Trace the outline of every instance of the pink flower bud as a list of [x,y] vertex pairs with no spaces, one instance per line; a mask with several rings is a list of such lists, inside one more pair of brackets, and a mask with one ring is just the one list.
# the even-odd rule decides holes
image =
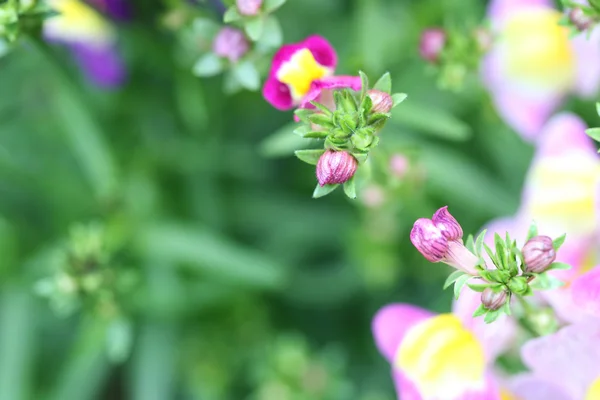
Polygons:
[[580,8],[575,8],[570,10],[568,14],[569,21],[581,32],[585,31],[592,25],[594,21],[590,16],[586,15],[584,11]]
[[353,177],[358,165],[357,160],[350,154],[344,151],[327,150],[319,159],[317,164],[316,171],[317,178],[320,186],[323,186],[327,184],[341,184]]
[[213,51],[219,56],[227,58],[232,62],[237,62],[242,56],[246,54],[249,49],[249,44],[243,32],[238,29],[230,27],[223,27],[218,33],[213,42]]
[[444,237],[449,240],[457,240],[461,239],[463,235],[463,231],[461,226],[458,222],[448,211],[447,206],[444,206],[436,211],[432,218],[432,220],[435,225],[441,232]]
[[446,34],[444,30],[439,28],[432,28],[424,31],[421,36],[419,47],[419,52],[422,58],[432,63],[438,63],[440,54],[443,50],[446,43]]
[[526,242],[522,250],[523,257],[526,269],[527,272],[540,273],[546,270],[554,261],[556,257],[556,253],[554,249],[552,239],[547,236],[535,236]]
[[486,288],[482,293],[481,297],[481,301],[485,308],[492,311],[498,310],[500,308],[506,303],[507,297],[507,293],[503,290],[499,292],[496,292],[490,288]]
[[389,166],[391,173],[398,178],[403,178],[406,173],[408,169],[409,164],[408,160],[404,155],[396,153],[392,155],[390,159]]
[[259,10],[262,6],[263,0],[236,0],[236,5],[239,12],[243,15],[248,16],[252,16],[258,14]]
[[385,92],[376,89],[372,89],[367,92],[372,101],[372,112],[377,113],[389,113],[393,105],[393,101],[391,95]]
[[420,253],[430,262],[439,262],[444,259],[448,250],[448,240],[442,233],[432,220],[425,218],[421,218],[416,221],[410,234],[410,240]]

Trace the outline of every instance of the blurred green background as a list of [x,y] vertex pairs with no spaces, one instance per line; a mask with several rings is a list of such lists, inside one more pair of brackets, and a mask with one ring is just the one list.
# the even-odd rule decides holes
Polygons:
[[[338,73],[355,74],[362,68],[373,79],[390,70],[395,90],[409,95],[383,131],[381,145],[375,153],[373,178],[381,200],[365,206],[365,188],[354,202],[338,191],[317,201],[310,197],[316,181],[313,168],[290,156],[295,144],[289,131],[292,113],[273,110],[258,93],[223,94],[221,78],[201,79],[193,76],[176,34],[160,23],[172,2],[134,1],[135,19],[119,26],[120,45],[130,71],[127,83],[119,90],[103,91],[86,82],[65,50],[56,46],[49,55],[26,40],[0,61],[0,337],[0,399],[83,400],[87,399],[314,400],[385,400],[395,398],[388,365],[374,348],[369,323],[378,308],[390,302],[410,302],[438,311],[450,310],[451,293],[440,289],[448,268],[427,263],[410,244],[408,234],[416,217],[429,217],[438,208],[447,204],[467,232],[474,232],[493,217],[512,214],[519,205],[521,187],[533,150],[499,120],[476,76],[469,78],[462,93],[440,92],[433,74],[416,55],[420,30],[454,19],[480,21],[484,15],[486,3],[478,0],[289,0],[278,12],[286,42],[296,42],[315,32],[327,38],[339,53]],[[394,152],[410,159],[409,171],[402,178],[390,175],[386,166]],[[595,121],[592,104],[572,102],[566,106]]]

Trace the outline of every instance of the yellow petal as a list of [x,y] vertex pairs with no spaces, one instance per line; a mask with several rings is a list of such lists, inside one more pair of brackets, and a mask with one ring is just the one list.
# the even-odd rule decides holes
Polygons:
[[277,73],[277,79],[281,82],[287,84],[290,89],[293,98],[296,102],[306,95],[310,88],[312,82],[327,75],[329,71],[326,67],[320,65],[315,59],[312,53],[305,48],[298,51],[286,62],[282,64]]
[[49,5],[60,14],[46,20],[45,25],[46,32],[52,37],[67,41],[80,42],[91,44],[97,43],[102,44],[112,41],[114,38],[114,33],[111,26],[102,17],[98,12],[84,3],[78,0],[52,0]]
[[592,384],[588,389],[585,399],[586,400],[596,400],[600,399],[600,378],[599,376]]

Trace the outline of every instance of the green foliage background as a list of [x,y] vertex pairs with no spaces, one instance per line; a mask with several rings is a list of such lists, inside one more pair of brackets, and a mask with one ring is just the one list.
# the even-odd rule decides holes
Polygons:
[[[423,171],[423,180],[394,185],[384,206],[372,210],[338,192],[319,200],[310,199],[315,182],[314,169],[292,157],[289,129],[270,135],[291,122],[292,114],[274,111],[257,92],[224,96],[220,78],[202,79],[193,76],[174,35],[159,23],[170,2],[137,0],[134,21],[120,26],[120,43],[129,68],[129,81],[118,91],[103,91],[88,84],[61,47],[46,53],[29,40],[0,60],[0,337],[0,399],[83,400],[87,399],[382,400],[394,398],[388,365],[377,353],[370,334],[370,320],[378,308],[390,302],[410,302],[438,311],[450,310],[451,294],[440,289],[448,269],[427,263],[410,244],[408,234],[416,217],[430,216],[438,207],[448,204],[467,232],[474,232],[493,217],[512,214],[518,207],[521,187],[533,150],[499,120],[485,91],[474,76],[460,93],[441,92],[434,77],[417,56],[418,35],[423,28],[451,19],[480,21],[486,3],[476,0],[291,0],[277,12],[287,42],[298,41],[315,32],[324,36],[336,47],[340,61],[337,73],[356,74],[360,68],[374,78],[390,70],[395,90],[410,95],[397,109],[382,135],[381,152],[372,155],[384,161],[391,151],[407,152]],[[83,300],[76,312],[64,317],[33,291],[37,282],[56,273],[56,254],[80,239],[68,239],[73,227],[105,226],[102,240],[110,252],[106,266],[120,283],[126,276],[134,278],[116,297],[120,308],[116,322],[94,304]],[[593,106],[572,102],[567,105],[593,120]]]

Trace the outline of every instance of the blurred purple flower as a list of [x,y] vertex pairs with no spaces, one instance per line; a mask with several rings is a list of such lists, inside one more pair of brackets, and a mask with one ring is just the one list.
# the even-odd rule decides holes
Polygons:
[[89,0],[90,3],[95,5],[99,10],[107,14],[116,20],[122,21],[126,21],[131,19],[132,15],[132,10],[131,6],[130,1],[126,0]]
[[236,62],[248,52],[250,45],[243,31],[232,27],[224,26],[218,33],[213,42],[213,50],[218,56],[227,58],[234,63]]
[[109,88],[121,85],[125,81],[126,75],[125,66],[116,49],[112,47],[97,47],[84,44],[72,44],[70,47],[75,59],[89,80],[101,87]]

